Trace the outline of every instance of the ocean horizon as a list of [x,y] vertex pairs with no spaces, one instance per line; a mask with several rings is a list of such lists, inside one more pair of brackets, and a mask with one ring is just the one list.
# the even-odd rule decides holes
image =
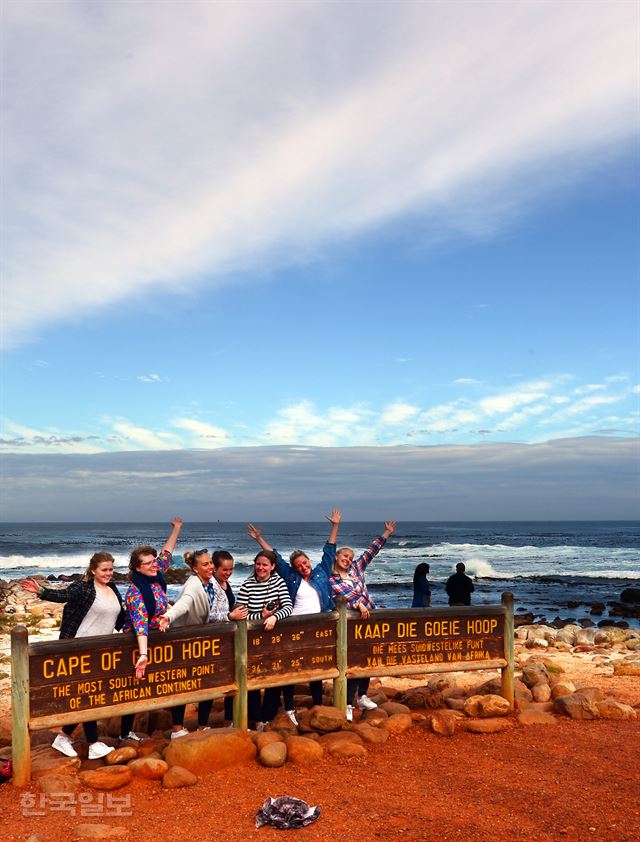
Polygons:
[[[608,603],[619,602],[621,591],[640,582],[640,520],[592,521],[400,521],[396,532],[366,572],[368,585],[378,607],[401,608],[411,604],[413,571],[419,562],[429,563],[434,606],[447,603],[444,584],[458,562],[463,562],[475,582],[474,604],[499,603],[502,591],[513,591],[517,611],[533,613],[537,619],[563,619],[591,617],[594,622],[609,618]],[[167,522],[10,522],[0,523],[0,578],[13,579],[42,574],[55,581],[59,576],[83,572],[93,551],[106,550],[114,555],[118,572],[126,572],[131,548],[145,542],[161,548],[171,528]],[[186,522],[174,555],[174,566],[182,565],[182,552],[187,549],[228,549],[237,563],[230,583],[236,589],[249,574],[257,546],[247,535],[245,521]],[[313,562],[318,562],[330,527],[326,521],[264,521],[259,523],[267,540],[286,557],[293,549],[305,549]],[[384,528],[379,521],[342,522],[337,544],[352,546],[358,553]],[[594,602],[606,605],[601,614],[590,614]],[[170,585],[169,594],[173,599],[180,588]],[[640,625],[636,618],[626,619],[632,625]]]

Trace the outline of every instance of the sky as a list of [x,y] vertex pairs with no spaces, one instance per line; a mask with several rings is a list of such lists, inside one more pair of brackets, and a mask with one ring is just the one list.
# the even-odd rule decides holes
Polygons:
[[2,20],[2,317],[3,379],[0,401],[4,520],[160,519],[180,508],[187,517],[306,519],[334,503],[359,519],[385,517],[464,519],[637,517],[640,507],[640,146],[638,5],[634,2],[312,2],[42,2],[4,0]]

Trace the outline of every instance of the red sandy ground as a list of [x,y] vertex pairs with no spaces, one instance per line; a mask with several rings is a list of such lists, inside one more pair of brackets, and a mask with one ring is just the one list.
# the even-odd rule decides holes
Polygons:
[[282,838],[282,832],[269,827],[255,830],[255,814],[267,796],[291,794],[321,807],[322,815],[314,825],[293,832],[299,840],[399,840],[537,840],[640,840],[639,722],[598,721],[581,723],[562,718],[556,726],[516,727],[510,732],[487,736],[459,732],[452,738],[439,737],[418,726],[378,747],[371,747],[367,760],[338,760],[327,758],[312,768],[264,769],[254,763],[204,777],[195,787],[163,792],[158,783],[137,780],[130,787],[133,816],[126,818],[73,818],[65,814],[23,818],[19,798],[21,791],[8,784],[1,786],[2,842],[24,842],[35,832],[43,842],[70,840],[73,826],[85,821],[127,826],[130,840],[162,842],[241,842]]
[[[600,842],[640,841],[640,721],[576,721],[559,717],[555,726],[516,726],[510,731],[492,735],[478,735],[460,731],[450,738],[435,735],[419,724],[400,736],[391,736],[383,746],[369,746],[367,759],[334,759],[328,756],[313,767],[262,768],[255,762],[203,777],[195,787],[166,791],[156,782],[136,781],[113,795],[131,794],[132,816],[86,818],[48,812],[45,817],[23,817],[19,795],[36,789],[20,790],[9,784],[0,786],[1,842],[25,842],[34,833],[40,842],[68,842],[76,824],[91,822],[127,827],[130,842],[240,842],[294,838],[327,842],[363,842],[370,839],[419,841],[460,840],[467,842],[543,842],[596,840]],[[321,819],[307,828],[286,832],[267,827],[255,830],[255,815],[267,796],[293,795],[321,808]],[[568,677],[602,689],[631,705],[640,702],[640,678],[613,676],[581,657],[557,654],[554,659],[565,666]],[[2,694],[0,712],[9,700]]]

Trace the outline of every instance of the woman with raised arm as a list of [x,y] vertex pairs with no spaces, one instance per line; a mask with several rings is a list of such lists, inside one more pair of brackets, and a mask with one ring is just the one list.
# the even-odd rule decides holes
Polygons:
[[[214,576],[214,562],[207,549],[193,551],[185,551],[183,555],[184,561],[193,574],[185,583],[176,601],[158,621],[159,630],[164,631],[171,625],[181,626],[246,619],[247,607],[239,606],[234,609],[230,604],[227,594]],[[171,739],[187,735],[188,731],[184,726],[185,704],[171,707],[172,725]],[[214,699],[208,699],[198,703],[198,730],[206,730]],[[233,568],[233,558],[223,550],[213,555],[225,555],[231,557],[231,568]]]
[[[122,628],[125,616],[121,597],[113,581],[114,559],[109,552],[96,552],[90,560],[89,566],[82,580],[73,583],[66,588],[58,589],[47,588],[30,578],[21,581],[22,587],[42,599],[65,604],[60,630],[60,639],[106,635]],[[97,721],[83,722],[83,727],[89,747],[88,759],[92,760],[106,756],[114,749],[98,740]],[[77,753],[72,744],[71,735],[78,724],[65,725],[54,740],[52,747],[69,757],[76,757]]]
[[[365,571],[367,567],[384,546],[387,540],[396,530],[397,521],[388,521],[382,534],[373,540],[372,544],[355,561],[353,548],[344,547],[337,550],[332,576],[330,580],[335,599],[339,597],[345,600],[349,608],[359,611],[362,619],[366,619],[375,606],[369,594],[365,580]],[[370,678],[349,679],[347,683],[347,718],[350,722],[353,717],[353,705],[354,701],[361,710],[372,710],[378,706],[367,695]]]
[[[291,552],[288,565],[278,551],[270,546],[258,528],[252,524],[248,524],[248,533],[266,552],[274,552],[277,558],[277,572],[286,582],[293,604],[292,616],[334,610],[334,601],[330,580],[336,555],[336,543],[341,517],[341,510],[334,508],[330,516],[324,516],[331,524],[330,534],[324,546],[321,562],[312,568],[308,555],[302,549]],[[294,725],[298,725],[294,704],[293,685],[288,685],[282,688],[285,710]],[[323,705],[322,681],[312,681],[309,685],[314,705]],[[279,704],[280,688],[270,688],[265,695],[265,705],[275,706],[274,714]]]
[[[248,610],[247,620],[252,621],[262,621],[265,630],[270,631],[275,627],[277,620],[285,618],[290,615],[293,607],[287,586],[281,576],[276,572],[277,558],[273,552],[263,550],[254,557],[254,572],[241,586],[238,593],[237,604],[246,606]],[[259,690],[253,690],[248,693],[249,718],[254,721],[260,730],[264,727],[265,713],[261,703]]]
[[[135,547],[130,556],[129,566],[131,583],[125,595],[125,603],[127,614],[124,631],[134,631],[137,637],[138,655],[135,666],[135,676],[140,679],[144,677],[148,661],[148,631],[160,629],[159,619],[167,611],[168,603],[166,592],[167,586],[164,574],[171,564],[173,552],[184,522],[181,518],[175,518],[171,521],[172,530],[160,554],[153,547],[146,545]],[[121,739],[141,740],[132,730],[134,714],[122,716]]]

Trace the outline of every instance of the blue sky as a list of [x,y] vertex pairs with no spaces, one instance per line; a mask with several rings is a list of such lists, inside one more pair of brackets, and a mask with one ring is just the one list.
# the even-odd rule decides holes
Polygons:
[[[546,3],[118,3],[20,3],[8,1],[5,16],[3,211],[4,220],[2,449],[51,472],[51,456],[151,452],[176,451],[279,447],[371,449],[370,469],[402,447],[478,448],[572,441],[589,474],[586,439],[637,440],[639,420],[639,195],[637,6],[632,2]],[[638,485],[627,475],[621,513],[631,513]]]

